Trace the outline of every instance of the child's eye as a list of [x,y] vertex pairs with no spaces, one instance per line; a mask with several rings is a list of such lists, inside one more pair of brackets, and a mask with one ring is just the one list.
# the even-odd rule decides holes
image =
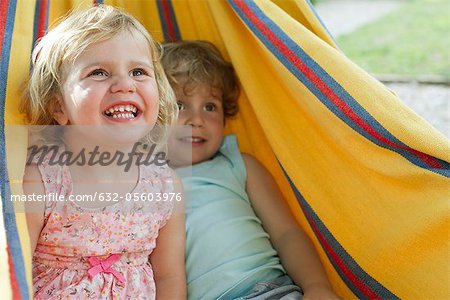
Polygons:
[[185,109],[185,105],[183,103],[179,102],[177,102],[178,110],[181,111]]
[[135,69],[131,71],[131,75],[134,76],[141,76],[148,75],[148,74],[145,70],[141,69]]
[[91,76],[106,76],[108,75],[107,72],[102,69],[97,69],[93,71],[88,75]]
[[212,103],[208,103],[204,106],[204,110],[207,111],[215,111],[216,109],[216,105]]

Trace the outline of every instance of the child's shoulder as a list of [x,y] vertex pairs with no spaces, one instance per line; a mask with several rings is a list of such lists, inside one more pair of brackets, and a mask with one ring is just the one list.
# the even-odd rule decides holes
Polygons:
[[140,164],[140,172],[142,172],[142,176],[145,178],[149,179],[156,178],[169,178],[173,177],[174,172],[172,168],[170,168],[166,162],[164,163],[157,163],[153,162],[149,164]]
[[241,155],[245,165],[247,172],[247,176],[250,176],[254,174],[264,173],[268,171],[267,170],[264,166],[259,160],[249,153],[241,152]]
[[[22,186],[24,195],[26,195],[32,199],[45,195],[45,189],[41,174],[36,164],[32,164],[26,165],[23,178],[23,184]],[[45,201],[25,201],[25,212],[30,213],[43,212],[45,209]],[[33,222],[37,222],[42,223],[42,218],[39,217],[43,214],[33,217]]]
[[153,164],[147,165],[144,164],[140,166],[140,181],[151,184],[152,187],[160,190],[166,192],[172,192],[175,188],[175,183],[178,177],[173,169],[166,164],[159,165]]
[[44,194],[44,187],[42,183],[42,177],[37,164],[27,164],[25,167],[23,179],[23,187],[25,194],[30,194],[35,193]]
[[242,155],[242,160],[244,161],[246,172],[247,170],[247,185],[250,184],[256,184],[258,185],[268,181],[268,178],[272,176],[271,175],[268,169],[255,157],[251,154],[247,153],[241,153]]

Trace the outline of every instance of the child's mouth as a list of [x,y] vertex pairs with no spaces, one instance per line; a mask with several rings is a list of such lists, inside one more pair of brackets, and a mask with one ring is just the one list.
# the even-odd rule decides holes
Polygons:
[[183,138],[179,138],[179,140],[185,143],[201,143],[206,141],[206,140],[200,137],[181,137]]
[[125,105],[116,105],[111,107],[104,111],[104,115],[107,117],[115,119],[133,119],[137,117],[140,113],[139,109],[137,107],[132,104],[127,104]]

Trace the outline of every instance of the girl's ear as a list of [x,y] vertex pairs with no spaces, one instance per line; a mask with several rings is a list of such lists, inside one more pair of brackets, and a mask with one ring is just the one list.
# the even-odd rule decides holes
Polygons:
[[56,98],[52,103],[49,108],[51,114],[53,118],[57,121],[59,125],[66,125],[69,123],[69,119],[66,110],[64,103],[61,96],[58,95],[54,98]]

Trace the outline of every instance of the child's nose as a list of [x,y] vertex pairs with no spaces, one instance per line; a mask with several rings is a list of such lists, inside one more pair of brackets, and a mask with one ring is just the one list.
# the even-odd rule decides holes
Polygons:
[[194,111],[190,111],[185,121],[185,124],[191,126],[197,127],[201,127],[204,125],[204,121],[201,112]]
[[115,93],[120,92],[124,93],[135,92],[136,88],[134,80],[127,74],[125,75],[116,75],[113,77],[113,81],[111,87],[111,92]]

